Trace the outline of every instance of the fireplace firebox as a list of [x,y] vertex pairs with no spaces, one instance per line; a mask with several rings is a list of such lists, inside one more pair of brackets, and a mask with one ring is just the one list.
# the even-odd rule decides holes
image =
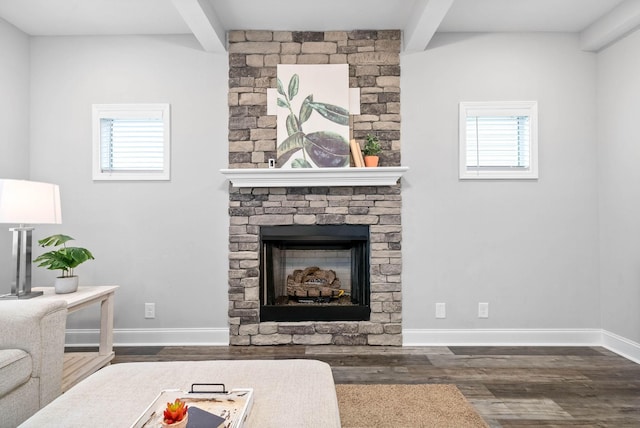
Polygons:
[[370,252],[369,225],[287,225],[283,226],[261,226],[260,231],[261,248],[260,261],[260,321],[364,321],[370,319],[370,291],[369,264]]

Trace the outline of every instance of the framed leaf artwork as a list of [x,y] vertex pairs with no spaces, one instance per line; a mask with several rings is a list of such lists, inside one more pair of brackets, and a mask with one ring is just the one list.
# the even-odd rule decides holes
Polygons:
[[277,165],[281,168],[303,168],[348,167],[350,159],[349,130],[349,109],[348,64],[332,65],[286,65],[282,64],[277,66]]

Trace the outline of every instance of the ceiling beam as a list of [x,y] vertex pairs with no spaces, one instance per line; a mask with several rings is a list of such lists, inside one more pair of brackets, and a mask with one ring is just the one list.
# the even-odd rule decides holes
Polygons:
[[174,5],[205,51],[210,52],[226,52],[226,33],[208,0],[172,0]]
[[424,51],[446,15],[454,0],[420,0],[416,2],[409,21],[404,32],[404,52],[413,52]]
[[626,0],[589,26],[580,33],[580,44],[582,50],[596,52],[620,39],[632,31],[640,26],[640,3],[636,0]]

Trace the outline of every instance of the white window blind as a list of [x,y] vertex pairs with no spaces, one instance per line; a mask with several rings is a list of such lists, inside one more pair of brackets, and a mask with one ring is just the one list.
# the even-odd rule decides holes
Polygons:
[[101,130],[101,171],[162,171],[164,158],[164,126],[161,118],[149,119],[125,119],[104,118],[100,120]]
[[497,168],[528,168],[530,159],[530,121],[528,116],[494,116],[490,117],[472,116],[466,118],[467,130],[467,143],[466,147],[467,159],[467,168],[473,167],[478,168],[486,167]]
[[130,104],[128,105],[93,105],[94,127],[94,180],[169,180],[170,144],[169,111],[169,104]]
[[460,103],[460,178],[464,179],[475,178],[537,178],[537,141],[536,137],[537,111],[535,102],[499,103]]

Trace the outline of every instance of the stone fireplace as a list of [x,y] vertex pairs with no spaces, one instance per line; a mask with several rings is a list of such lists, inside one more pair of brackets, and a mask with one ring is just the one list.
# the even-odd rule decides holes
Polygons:
[[260,321],[368,321],[370,317],[370,299],[369,262],[370,256],[369,229],[368,225],[300,225],[262,226],[260,234],[261,242],[260,271]]
[[[350,345],[402,345],[401,241],[401,187],[399,183],[372,185],[350,182],[327,185],[322,182],[293,183],[285,181],[279,184],[229,185],[229,317],[231,345],[323,344]],[[267,115],[267,89],[276,87],[276,64],[349,64],[350,86],[360,88],[360,115],[352,116],[352,137],[361,143],[367,133],[376,133],[382,144],[381,166],[386,167],[400,166],[400,31],[310,32],[233,31],[229,33],[229,169],[268,170],[268,160],[276,157],[276,116]],[[339,236],[328,242],[326,231]]]

